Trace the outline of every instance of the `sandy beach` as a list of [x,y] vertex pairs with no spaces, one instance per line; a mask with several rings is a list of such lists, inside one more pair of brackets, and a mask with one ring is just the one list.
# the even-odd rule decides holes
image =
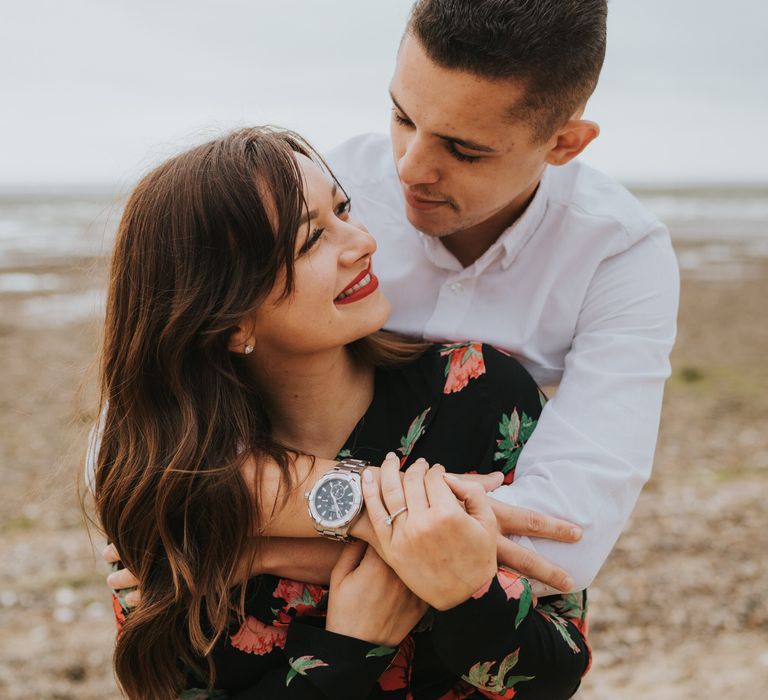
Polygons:
[[[637,699],[672,700],[706,697],[752,700],[764,697],[768,682],[768,429],[768,255],[765,242],[757,245],[711,235],[700,241],[693,232],[675,240],[683,271],[679,340],[673,355],[673,375],[668,385],[653,477],[642,494],[631,521],[590,592],[591,638],[595,662],[579,694],[581,700]],[[75,490],[81,468],[86,432],[94,419],[95,397],[87,378],[98,348],[99,322],[72,314],[72,300],[97,309],[106,265],[99,251],[85,248],[65,256],[60,251],[3,259],[0,271],[0,357],[2,361],[0,445],[0,562],[0,697],[10,700],[107,700],[118,697],[110,666],[114,632],[110,602],[103,580],[107,570],[94,555],[104,544],[95,531],[92,545],[86,534]]]

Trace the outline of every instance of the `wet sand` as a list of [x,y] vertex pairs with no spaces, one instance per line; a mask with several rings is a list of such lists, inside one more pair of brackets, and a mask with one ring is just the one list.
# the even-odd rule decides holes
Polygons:
[[[659,700],[725,696],[733,700],[762,698],[768,685],[768,514],[765,503],[768,487],[768,259],[744,253],[737,270],[693,267],[684,271],[679,340],[673,356],[674,374],[668,385],[654,475],[640,498],[635,514],[590,593],[594,665],[580,693],[581,700],[652,698]],[[92,293],[103,281],[103,261],[84,257],[42,267],[30,264],[13,269],[16,274],[56,274],[55,290],[0,292],[0,357],[2,361],[0,444],[0,562],[0,697],[10,700],[105,700],[118,697],[109,661],[114,637],[109,597],[102,582],[107,570],[96,558],[84,530],[75,492],[87,428],[94,419],[94,397],[74,398],[98,346],[98,326],[67,315],[67,298]],[[705,245],[692,241],[677,246],[683,260]],[[60,298],[45,315],[38,307],[45,296]]]

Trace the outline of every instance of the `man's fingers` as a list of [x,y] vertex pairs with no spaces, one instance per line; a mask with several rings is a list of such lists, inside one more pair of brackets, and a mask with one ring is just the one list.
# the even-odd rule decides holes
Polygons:
[[102,550],[101,555],[102,559],[106,562],[111,564],[119,561],[120,557],[114,545],[110,543]]
[[110,574],[106,580],[109,587],[116,590],[131,588],[138,586],[140,581],[127,569],[121,569]]
[[497,558],[499,564],[510,568],[529,578],[535,579],[552,587],[562,592],[571,592],[573,585],[573,580],[565,571],[555,566],[536,553],[522,546],[512,542],[500,534],[497,541]]
[[459,479],[465,481],[472,483],[475,482],[480,484],[486,492],[492,491],[502,485],[504,478],[504,474],[501,472],[494,472],[490,474],[455,474]]
[[367,545],[363,542],[353,542],[345,545],[338,559],[331,572],[331,585],[338,580],[342,580],[356,568],[360,563],[366,551]]
[[580,541],[582,533],[580,528],[572,523],[524,508],[508,505],[491,497],[491,504],[497,520],[500,531],[505,534],[542,538],[570,543]]

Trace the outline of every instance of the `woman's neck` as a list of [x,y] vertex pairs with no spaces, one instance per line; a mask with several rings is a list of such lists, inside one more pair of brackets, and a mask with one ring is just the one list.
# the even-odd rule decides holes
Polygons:
[[288,447],[323,458],[333,459],[367,409],[373,397],[374,385],[374,369],[356,362],[347,348],[343,347],[311,356],[265,356],[255,351],[251,357],[251,373],[264,397],[272,422],[274,438]]

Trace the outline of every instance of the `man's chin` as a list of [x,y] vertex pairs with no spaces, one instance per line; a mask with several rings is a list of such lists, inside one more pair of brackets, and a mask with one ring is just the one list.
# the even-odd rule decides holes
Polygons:
[[435,217],[431,217],[421,212],[415,211],[406,206],[406,215],[408,220],[413,227],[425,235],[436,238],[441,238],[449,236],[461,229],[456,227],[456,223],[443,220],[439,220]]

